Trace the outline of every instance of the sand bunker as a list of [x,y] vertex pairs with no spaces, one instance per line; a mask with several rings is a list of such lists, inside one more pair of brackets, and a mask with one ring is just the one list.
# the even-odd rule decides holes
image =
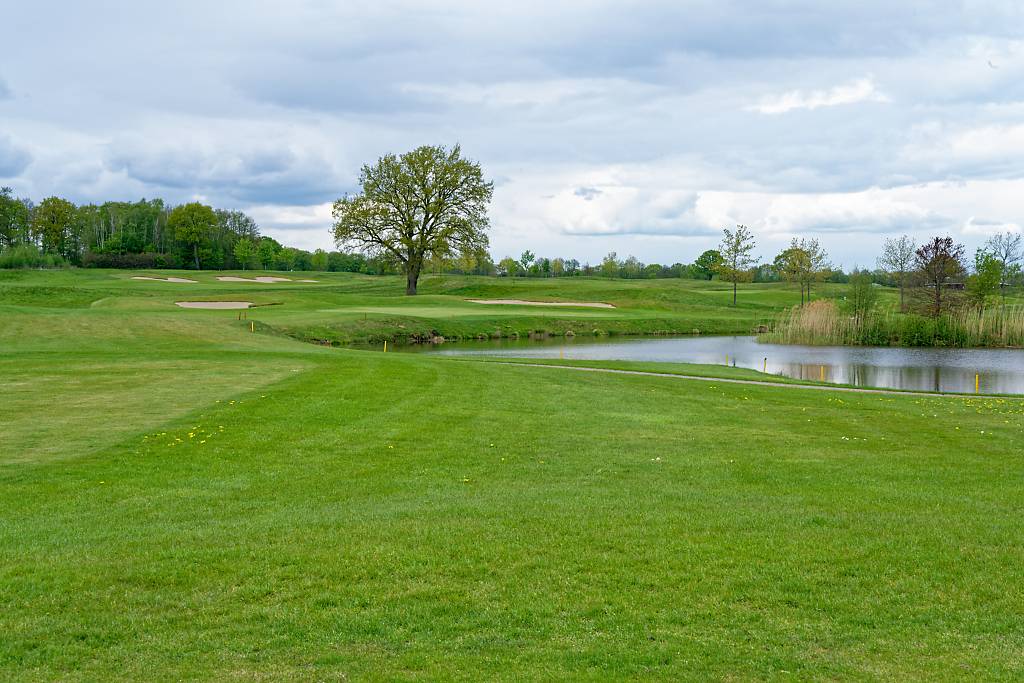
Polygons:
[[475,299],[466,300],[474,303],[485,304],[512,305],[542,306],[567,307],[616,308],[611,304],[599,302],[540,302],[511,299],[493,299],[489,300]]
[[197,309],[246,309],[253,305],[253,302],[239,301],[181,301],[175,302],[177,306],[184,308]]
[[189,279],[173,277],[161,278],[142,276],[135,276],[130,279],[137,280],[157,281],[179,283],[196,283],[197,281]]
[[223,283],[262,283],[265,285],[271,285],[274,283],[288,283],[295,282],[290,278],[272,278],[268,275],[261,275],[256,278],[237,278],[233,275],[218,275],[216,279]]

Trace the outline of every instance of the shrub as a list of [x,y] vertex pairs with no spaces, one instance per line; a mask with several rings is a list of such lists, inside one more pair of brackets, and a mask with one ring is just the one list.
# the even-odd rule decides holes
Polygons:
[[83,267],[100,268],[145,269],[180,268],[180,260],[176,255],[156,253],[151,252],[118,254],[114,253],[103,253],[87,252],[82,259]]
[[29,268],[60,268],[68,266],[66,262],[60,255],[43,253],[38,247],[32,244],[19,244],[3,250],[0,254],[0,268],[6,269]]

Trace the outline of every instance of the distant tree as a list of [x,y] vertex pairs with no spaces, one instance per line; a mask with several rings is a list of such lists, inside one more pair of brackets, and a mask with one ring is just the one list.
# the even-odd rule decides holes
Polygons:
[[520,267],[520,263],[516,260],[510,257],[505,257],[498,262],[498,271],[499,275],[505,275],[513,278],[517,273]]
[[774,269],[784,281],[800,285],[801,307],[805,302],[804,280],[804,273],[809,272],[811,268],[811,262],[810,255],[797,244],[792,244],[776,256],[773,262]]
[[275,264],[277,254],[282,248],[281,244],[272,238],[263,235],[257,244],[256,253],[259,262],[263,269],[273,269]]
[[241,211],[235,210],[227,210],[217,209],[216,212],[220,225],[226,230],[238,238],[246,238],[254,241],[259,238],[259,227],[254,219]]
[[798,243],[794,238],[792,244],[807,254],[807,268],[801,272],[801,279],[807,295],[808,303],[811,298],[811,288],[813,283],[825,281],[830,273],[832,268],[829,262],[827,253],[821,247],[817,239],[805,239],[801,238]]
[[70,260],[78,256],[78,242],[75,230],[77,215],[77,210],[74,204],[64,199],[56,197],[50,197],[43,200],[32,213],[30,231],[40,243],[44,252],[59,255]]
[[30,221],[30,213],[28,205],[25,201],[14,196],[12,188],[3,186],[0,190],[0,249],[11,247],[17,244],[28,241]]
[[529,250],[525,250],[521,255],[519,259],[519,265],[524,276],[529,272],[531,267],[535,260],[535,254]]
[[951,237],[935,237],[915,250],[914,268],[918,287],[917,293],[923,302],[923,311],[935,318],[946,312],[955,301],[955,296],[946,288],[950,281],[962,276],[965,270],[964,261],[964,245],[955,243]]
[[717,250],[705,250],[695,261],[693,265],[693,273],[698,276],[698,279],[711,280],[718,271],[722,262],[722,254]]
[[994,255],[980,248],[975,254],[974,273],[967,278],[966,285],[967,296],[971,304],[980,309],[984,309],[989,300],[999,295],[1004,268],[1004,264]]
[[600,268],[602,275],[606,277],[617,277],[620,273],[621,264],[618,260],[616,252],[610,252],[602,261]]
[[1007,231],[990,237],[986,242],[985,249],[995,257],[1001,263],[1000,284],[1000,291],[1005,305],[1006,289],[1012,279],[1020,272],[1022,259],[1024,261],[1024,234]]
[[551,260],[551,272],[553,277],[560,277],[564,275],[565,271],[565,260],[561,258],[555,258]]
[[757,261],[750,255],[756,244],[754,238],[747,227],[743,225],[738,225],[735,231],[723,229],[723,238],[718,250],[722,258],[721,262],[718,267],[718,273],[726,280],[733,284],[733,306],[737,305],[737,293],[738,283],[748,281],[752,276],[750,269]]
[[876,287],[870,274],[864,271],[855,271],[849,280],[849,286],[847,298],[847,304],[858,325],[862,325],[874,309],[877,303],[878,295]]
[[168,225],[176,239],[191,248],[196,270],[201,269],[200,254],[200,245],[207,240],[218,223],[218,217],[212,208],[199,202],[194,202],[174,207],[168,218]]
[[284,271],[291,271],[297,269],[300,250],[292,247],[283,247],[276,252],[274,263],[274,269]]
[[242,265],[244,271],[252,262],[256,255],[256,245],[250,238],[242,238],[237,241],[234,247],[233,253],[237,261]]
[[332,272],[364,272],[366,267],[366,260],[362,255],[357,253],[351,254],[340,252],[330,252],[328,255],[328,270]]
[[546,277],[550,276],[551,272],[551,263],[550,259],[546,258],[542,258],[537,260],[536,264],[538,271],[541,276]]
[[775,259],[773,264],[774,268],[785,281],[799,283],[801,294],[801,307],[805,301],[810,302],[812,283],[824,281],[832,271],[826,253],[820,246],[816,239],[802,239],[798,240],[794,238],[789,247],[779,254]]
[[621,263],[621,273],[624,278],[636,279],[642,277],[643,271],[643,264],[637,257],[630,255]]
[[493,183],[484,180],[480,165],[462,156],[460,146],[449,149],[441,146],[423,146],[400,156],[390,154],[380,158],[374,165],[364,165],[358,178],[363,192],[357,196],[341,198],[334,203],[334,239],[338,245],[351,244],[371,255],[386,254],[402,265],[407,277],[406,295],[416,295],[419,277],[425,261],[434,254],[445,255],[461,249],[486,248],[488,241],[486,231],[489,225],[487,208],[493,194]]
[[580,264],[578,260],[574,259],[570,259],[565,262],[565,271],[568,276],[573,276],[577,275],[580,271]]
[[771,262],[772,263],[761,263],[756,266],[754,277],[754,282],[777,282],[781,279],[781,275],[777,269],[775,263]]
[[906,235],[895,238],[886,238],[883,247],[883,253],[878,259],[878,267],[893,276],[899,289],[901,310],[905,310],[905,287],[907,276],[912,270],[915,259],[916,244],[913,239]]
[[328,270],[329,260],[327,252],[323,248],[318,248],[313,252],[311,259],[311,263],[313,270],[320,272],[325,272]]

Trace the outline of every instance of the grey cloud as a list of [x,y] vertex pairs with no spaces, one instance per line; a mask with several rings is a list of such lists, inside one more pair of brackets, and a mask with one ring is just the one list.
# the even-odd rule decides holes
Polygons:
[[582,237],[635,236],[688,237],[721,237],[721,230],[703,225],[679,223],[669,226],[648,225],[639,223],[618,225],[606,230],[599,230],[583,228],[562,230],[562,234]]
[[33,158],[31,153],[25,148],[19,145],[9,136],[0,134],[0,177],[12,178],[20,175],[29,166]]
[[[667,235],[718,236],[700,223],[686,201],[668,206],[648,202],[657,188],[774,194],[839,193],[940,181],[1021,178],[1019,147],[993,145],[965,154],[946,153],[942,135],[974,127],[1017,125],[1024,115],[1024,67],[1018,33],[1024,19],[1024,3],[947,0],[762,0],[657,0],[641,3],[589,0],[490,4],[401,0],[353,5],[297,0],[283,13],[239,0],[60,4],[62,20],[49,27],[51,44],[76,44],[76,59],[69,64],[37,41],[33,31],[53,9],[23,2],[5,11],[5,74],[18,73],[18,96],[0,79],[0,172],[17,178],[37,196],[55,194],[86,199],[160,195],[173,202],[200,194],[221,205],[302,206],[326,202],[350,190],[361,163],[423,143],[459,143],[510,194],[525,178],[529,194],[509,200],[525,217],[539,212],[547,196],[573,193],[584,214],[572,235]],[[867,77],[891,100],[787,111],[783,117],[759,114],[748,107],[792,92],[819,93]],[[898,216],[868,222],[832,216],[800,227],[833,235],[908,229]],[[634,183],[642,198],[620,215],[601,214],[621,170],[651,168]],[[979,213],[1014,216],[1015,206],[982,206]],[[916,128],[928,121],[942,122],[938,135],[916,135]],[[558,215],[545,230],[556,240],[567,219]],[[951,211],[909,222],[940,226]],[[663,178],[660,167],[683,177]],[[551,168],[572,168],[558,177]]]
[[981,227],[1000,227],[1006,225],[1007,221],[994,220],[983,218],[973,218],[971,221],[972,224]]
[[313,155],[300,156],[287,147],[265,146],[242,150],[218,149],[208,151],[181,147],[149,149],[128,145],[110,151],[104,163],[110,171],[123,173],[134,180],[158,190],[173,190],[179,195],[200,194],[249,203],[296,205],[323,203],[336,197],[341,185],[332,169],[324,160]]
[[845,219],[841,217],[824,220],[808,221],[800,223],[799,227],[801,232],[819,233],[842,233],[846,234],[865,233],[903,233],[921,231],[944,230],[951,230],[957,224],[952,218],[935,214],[930,214],[925,216],[891,216],[870,219],[862,218],[851,218]]

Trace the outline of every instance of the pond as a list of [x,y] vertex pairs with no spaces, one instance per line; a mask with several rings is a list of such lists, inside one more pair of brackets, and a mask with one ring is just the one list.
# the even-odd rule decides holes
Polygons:
[[815,380],[858,386],[944,392],[974,393],[977,373],[980,393],[1024,394],[1024,349],[976,349],[810,346],[763,344],[750,336],[695,336],[662,338],[626,338],[598,341],[591,338],[561,338],[538,341],[520,340],[469,341],[436,345],[411,345],[401,350],[446,355],[486,355],[531,358],[564,358],[580,360],[615,360],[721,364],[758,370],[793,378]]

